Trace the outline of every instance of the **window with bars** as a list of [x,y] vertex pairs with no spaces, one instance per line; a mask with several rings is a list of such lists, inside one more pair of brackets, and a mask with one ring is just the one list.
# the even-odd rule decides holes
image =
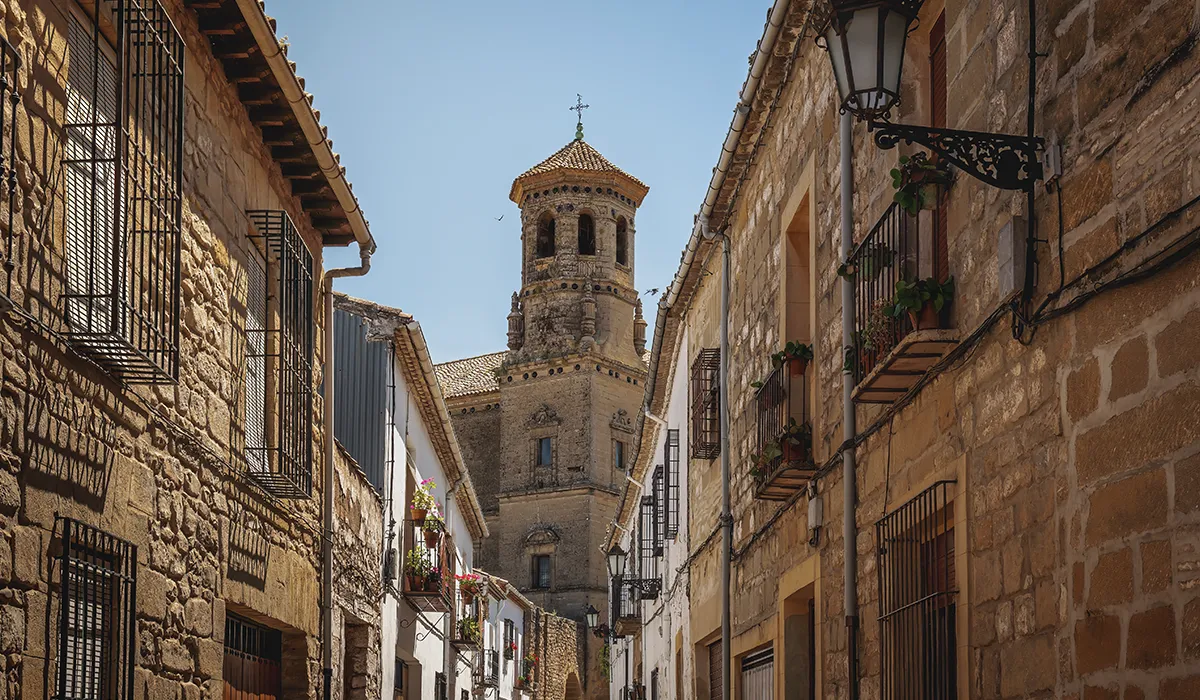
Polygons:
[[265,626],[230,612],[226,612],[223,677],[225,686],[224,695],[225,700],[261,700],[280,697],[281,690],[282,635],[280,631]]
[[549,554],[532,555],[531,564],[531,588],[536,589],[549,589],[551,586],[551,562]]
[[697,459],[714,459],[720,454],[720,388],[719,384],[720,354],[719,349],[701,349],[692,364],[690,386],[690,457]]
[[286,211],[252,211],[248,213],[256,232],[250,237],[255,244],[247,256],[246,270],[245,353],[243,374],[245,454],[247,468],[252,478],[271,494],[283,498],[308,498],[312,491],[312,450],[311,427],[313,404],[314,310],[313,305],[314,261]]
[[656,546],[657,538],[657,507],[653,496],[643,496],[641,504],[638,532],[638,577],[642,583],[642,599],[652,600],[657,598],[661,582],[659,571],[659,558],[660,554]]
[[954,481],[937,483],[876,523],[881,637],[881,700],[957,700],[956,582],[953,505],[951,498]]
[[510,618],[503,621],[503,653],[505,661],[514,659],[517,654],[517,644],[515,624]]
[[137,547],[128,542],[72,519],[59,517],[55,525],[61,536],[57,685],[56,700],[99,700],[128,699],[133,697],[133,657],[136,651],[137,638],[135,618]]
[[[66,104],[64,123],[65,243],[65,311],[69,338],[74,347],[114,376],[129,383],[173,382],[178,376],[182,196],[183,88],[183,41],[157,0],[117,0],[91,4],[92,15],[77,6],[68,13]],[[115,47],[105,37],[104,27],[114,29]]]
[[652,495],[654,502],[654,551],[656,556],[662,556],[664,552],[667,520],[667,506],[665,472],[663,465],[657,465],[654,470],[652,478]]
[[405,683],[407,672],[407,666],[403,659],[395,658],[393,688],[393,700],[404,700],[405,696]]
[[435,672],[434,689],[434,696],[436,700],[448,700],[448,687],[446,674],[442,672]]
[[679,429],[668,429],[665,447],[665,469],[664,474],[666,482],[665,490],[666,498],[666,514],[665,537],[673,540],[678,536],[680,517],[680,433]]

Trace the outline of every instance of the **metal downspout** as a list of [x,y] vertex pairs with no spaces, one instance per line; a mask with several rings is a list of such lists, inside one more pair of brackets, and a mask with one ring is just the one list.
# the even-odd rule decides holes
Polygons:
[[[858,642],[857,553],[855,451],[853,447],[843,447],[843,475],[844,608],[848,650],[849,699],[856,700],[859,696],[858,667]],[[840,118],[841,220],[840,254],[843,261],[847,259],[853,246],[853,160],[852,125],[850,113],[843,113]],[[842,312],[843,348],[853,347],[855,289],[848,276],[842,278]],[[843,373],[843,439],[848,440],[856,435],[856,415],[853,401],[854,377],[852,373]]]
[[332,552],[335,473],[334,464],[335,453],[334,436],[334,384],[335,374],[334,351],[334,325],[333,280],[337,278],[363,276],[369,271],[371,257],[375,250],[373,240],[366,246],[359,246],[361,264],[357,267],[331,269],[325,272],[323,288],[325,325],[323,329],[325,356],[325,365],[323,375],[324,460],[322,500],[323,529],[322,534],[322,598],[321,602],[323,693],[324,700],[330,700],[332,681],[332,571]]

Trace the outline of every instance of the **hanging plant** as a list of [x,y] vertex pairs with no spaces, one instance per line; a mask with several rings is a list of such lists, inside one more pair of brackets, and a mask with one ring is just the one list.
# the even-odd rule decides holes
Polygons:
[[464,574],[456,576],[463,599],[468,604],[478,597],[482,595],[483,587],[483,583],[481,577],[476,574]]
[[411,500],[410,509],[411,516],[414,522],[419,523],[423,523],[428,513],[436,508],[436,501],[433,495],[433,490],[437,487],[433,479],[426,479],[417,484]]
[[812,346],[796,341],[788,341],[782,350],[771,355],[773,365],[777,367],[786,364],[792,375],[803,375],[808,364],[814,357]]
[[928,154],[923,152],[908,156],[899,156],[899,167],[891,169],[892,184],[896,191],[892,199],[911,215],[917,215],[921,209],[931,209],[936,203],[936,186],[949,184],[949,172],[928,159]]
[[440,539],[441,534],[444,528],[444,521],[440,513],[440,505],[436,504],[431,512],[427,514],[421,524],[421,528],[424,536],[424,540],[427,548],[432,549],[436,548]]

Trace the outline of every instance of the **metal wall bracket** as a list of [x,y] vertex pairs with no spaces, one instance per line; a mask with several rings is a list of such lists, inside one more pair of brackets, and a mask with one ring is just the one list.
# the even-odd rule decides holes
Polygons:
[[900,142],[921,144],[968,174],[1000,189],[1030,191],[1043,176],[1043,169],[1037,153],[1045,147],[1043,138],[898,124],[880,121],[868,121],[868,130],[874,133],[874,140],[881,149],[892,149]]

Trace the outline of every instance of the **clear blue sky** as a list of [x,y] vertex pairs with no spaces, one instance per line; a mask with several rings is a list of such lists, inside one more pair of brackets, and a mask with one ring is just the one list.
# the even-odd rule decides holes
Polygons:
[[[296,61],[340,155],[379,245],[370,274],[361,280],[338,280],[338,290],[412,312],[426,333],[436,362],[505,349],[510,295],[520,284],[518,209],[507,198],[513,178],[566,144],[574,136],[576,92],[592,107],[584,115],[586,139],[609,159],[651,186],[638,217],[636,284],[641,291],[669,285],[717,158],[769,6],[769,0],[461,0],[268,0],[267,9],[291,43],[289,58]],[[357,261],[352,248],[330,257],[330,265]],[[656,298],[645,298],[646,313],[653,314]]]

